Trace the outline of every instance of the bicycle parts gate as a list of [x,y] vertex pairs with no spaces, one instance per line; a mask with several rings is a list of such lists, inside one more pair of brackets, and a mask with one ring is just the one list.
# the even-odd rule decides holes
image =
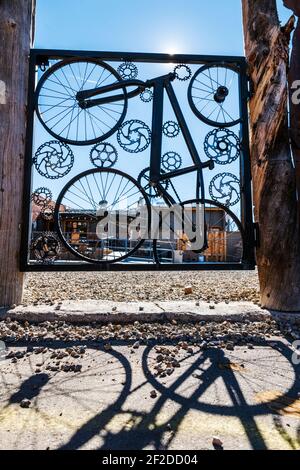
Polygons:
[[241,57],[68,51],[32,50],[30,58],[29,113],[26,146],[26,164],[24,194],[24,214],[21,253],[21,271],[159,270],[253,269],[255,265],[255,242],[252,205],[247,102],[249,95],[246,61]]

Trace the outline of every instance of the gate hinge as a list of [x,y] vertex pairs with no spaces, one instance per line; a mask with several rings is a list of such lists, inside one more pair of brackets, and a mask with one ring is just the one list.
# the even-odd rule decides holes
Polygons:
[[48,56],[46,56],[38,55],[36,58],[36,63],[42,71],[45,71],[46,69],[49,65],[49,60]]

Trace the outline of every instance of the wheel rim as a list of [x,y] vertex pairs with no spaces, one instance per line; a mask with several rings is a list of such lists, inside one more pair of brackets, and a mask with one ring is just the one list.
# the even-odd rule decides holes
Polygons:
[[94,169],[83,173],[72,179],[62,191],[57,201],[55,211],[55,220],[57,231],[64,245],[75,257],[87,262],[99,264],[109,264],[123,261],[133,255],[143,243],[147,237],[151,214],[149,201],[145,192],[135,180],[128,175],[120,171],[112,169]]
[[[174,239],[174,233],[169,239],[165,238],[153,240],[153,245],[154,259],[157,264],[180,264],[183,262],[199,262],[199,256],[204,256],[203,262],[214,262],[241,263],[244,257],[245,243],[245,237],[244,230],[241,223],[236,215],[226,207],[216,202],[208,200],[204,200],[205,210],[205,232],[203,238],[204,242],[207,242],[208,248],[204,245],[203,249],[193,250],[194,245],[189,246],[189,240],[183,239],[183,242],[178,242],[178,238]],[[200,204],[202,200],[189,200],[179,205],[190,208]],[[193,222],[194,224],[195,215],[193,215]],[[195,224],[192,230],[196,230]],[[170,233],[174,232],[170,227]],[[168,223],[164,220],[164,224]]]
[[121,81],[121,78],[115,70],[107,64],[93,59],[87,59],[77,60],[71,59],[56,64],[47,71],[40,80],[36,92],[36,110],[38,118],[46,130],[58,140],[75,145],[89,145],[103,140],[112,135],[124,120],[127,109],[127,98],[126,89],[122,89],[118,92],[124,95],[120,101],[93,107],[89,109],[81,109],[76,99],[76,92],[108,85]]
[[204,66],[198,70],[192,80],[189,87],[188,94],[189,103],[195,115],[208,125],[220,127],[230,127],[238,124],[241,120],[240,112],[239,89],[239,73],[237,67],[231,67],[221,64],[214,64]]

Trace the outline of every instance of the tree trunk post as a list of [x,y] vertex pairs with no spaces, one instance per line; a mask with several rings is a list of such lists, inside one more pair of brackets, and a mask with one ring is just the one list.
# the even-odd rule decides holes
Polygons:
[[[293,95],[295,90],[294,83],[297,82],[297,94],[299,98],[300,64],[300,22],[298,19],[293,37],[293,43],[288,80],[289,78],[290,101],[290,131],[291,143],[296,173],[296,179],[298,198],[298,215],[300,221],[300,104],[295,104],[293,100]],[[298,0],[284,0],[283,2],[286,7],[292,10],[295,16],[300,17],[300,4]]]
[[1,0],[0,5],[0,307],[21,303],[22,298],[24,275],[20,271],[20,262],[19,258],[21,239],[22,211],[25,141],[27,113],[26,109],[29,66],[29,51],[33,39],[35,4],[35,0],[21,0],[17,1]]
[[296,174],[292,159],[289,136],[287,103],[288,97],[287,77],[288,71],[290,35],[294,27],[294,16],[284,28],[280,26],[275,0],[242,0],[245,43],[245,49],[253,91],[250,101],[251,162],[253,182],[255,218],[259,228],[260,242],[257,251],[257,260],[260,283],[262,306],[269,309],[292,312],[300,310],[300,244],[299,221],[297,214]]

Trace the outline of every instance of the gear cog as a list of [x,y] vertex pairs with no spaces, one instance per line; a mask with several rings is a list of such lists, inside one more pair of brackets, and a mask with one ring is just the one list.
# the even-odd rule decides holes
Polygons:
[[[161,196],[158,191],[157,188],[153,187],[150,183],[150,167],[146,168],[139,174],[138,179],[139,184],[143,187],[146,193],[150,199],[157,198]],[[167,180],[160,182],[161,186],[166,190],[167,190],[169,186],[169,182],[170,181]]]
[[130,62],[125,62],[119,66],[117,70],[123,80],[133,80],[137,78],[138,76],[138,69],[136,65],[134,63]]
[[140,98],[144,103],[148,103],[152,101],[153,99],[153,93],[151,89],[147,88],[140,94]]
[[52,193],[49,189],[44,187],[39,187],[41,188],[37,188],[33,193],[31,197],[32,201],[38,206],[43,207],[47,205],[52,199]]
[[116,163],[118,159],[118,153],[114,146],[109,143],[106,142],[95,145],[90,152],[90,158],[91,162],[95,167],[102,168],[109,168],[113,167]]
[[187,81],[191,78],[192,74],[192,71],[190,67],[185,64],[180,64],[176,66],[174,70],[174,73],[176,77],[179,81]]
[[169,171],[174,171],[179,169],[182,165],[182,159],[180,155],[177,153],[172,151],[170,152],[165,153],[162,159],[162,165],[164,169],[168,172]]
[[173,121],[168,121],[164,124],[163,128],[163,132],[166,137],[173,138],[177,137],[180,134],[181,130],[179,124]]
[[60,244],[56,236],[51,232],[45,232],[32,241],[31,245],[31,249],[33,252],[35,257],[40,263],[47,264],[51,264],[58,258],[60,251]]

